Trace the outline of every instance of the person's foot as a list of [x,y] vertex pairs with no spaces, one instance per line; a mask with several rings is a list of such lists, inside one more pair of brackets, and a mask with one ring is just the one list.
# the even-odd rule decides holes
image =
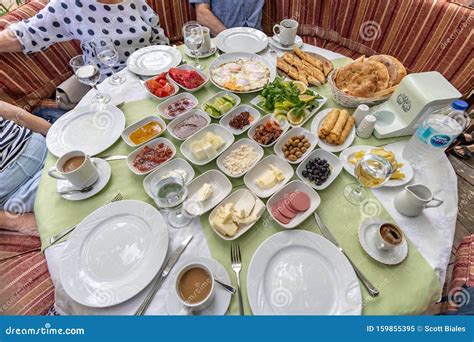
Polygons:
[[464,139],[467,143],[471,143],[473,142],[473,138],[472,134],[470,134],[464,133],[463,136],[464,134]]
[[470,155],[474,153],[474,144],[472,144],[467,146],[465,145],[455,146],[454,149],[455,154],[462,158],[466,158]]

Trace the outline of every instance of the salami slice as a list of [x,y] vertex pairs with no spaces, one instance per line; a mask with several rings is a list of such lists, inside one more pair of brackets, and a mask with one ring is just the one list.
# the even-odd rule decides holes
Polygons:
[[276,206],[272,208],[272,213],[275,218],[280,222],[284,224],[288,224],[291,220],[292,219],[288,218],[281,214],[277,207],[278,206]]
[[305,193],[301,191],[295,191],[289,195],[289,198],[291,207],[300,212],[303,212],[309,209],[310,205],[310,200],[309,196]]
[[284,199],[278,203],[276,208],[281,214],[290,219],[294,218],[295,217],[297,213],[293,211],[288,209],[284,202],[285,201]]

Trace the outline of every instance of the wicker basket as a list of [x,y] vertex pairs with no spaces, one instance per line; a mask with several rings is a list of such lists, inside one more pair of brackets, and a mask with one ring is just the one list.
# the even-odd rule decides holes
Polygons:
[[391,95],[391,94],[386,95],[382,97],[374,98],[367,98],[355,97],[347,94],[342,91],[336,87],[335,83],[334,78],[338,70],[338,69],[332,71],[328,76],[328,83],[330,87],[334,101],[340,105],[347,107],[354,108],[358,107],[361,104],[365,104],[371,106],[379,104],[387,100]]

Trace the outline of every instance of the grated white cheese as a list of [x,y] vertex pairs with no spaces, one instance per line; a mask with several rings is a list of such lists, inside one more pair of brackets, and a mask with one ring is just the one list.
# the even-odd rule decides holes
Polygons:
[[233,150],[224,158],[223,163],[224,166],[228,171],[231,175],[239,175],[243,173],[249,169],[253,165],[257,158],[257,154],[254,148],[248,145],[244,144],[238,148]]

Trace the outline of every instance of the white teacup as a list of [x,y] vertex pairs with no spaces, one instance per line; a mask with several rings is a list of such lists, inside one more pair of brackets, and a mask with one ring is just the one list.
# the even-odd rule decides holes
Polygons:
[[279,41],[281,45],[290,46],[294,44],[297,33],[298,25],[298,21],[291,19],[284,19],[278,24],[274,25],[273,30],[274,34],[277,36]]
[[[193,311],[200,311],[206,309],[213,301],[215,293],[215,282],[211,270],[205,264],[198,262],[189,262],[180,269],[176,278],[175,286],[174,288],[178,299],[188,313],[188,314],[192,314]],[[207,275],[209,281],[198,281],[197,279],[193,282],[193,278],[190,274],[186,274],[189,270],[203,270]],[[186,294],[183,293],[183,281],[189,282],[187,288]],[[198,286],[195,284],[201,284]],[[200,274],[198,273],[194,275]]]
[[91,185],[96,182],[99,176],[98,170],[91,158],[81,151],[72,151],[65,154],[58,159],[54,167],[53,167],[48,171],[48,175],[53,178],[61,180],[66,180],[75,186],[82,189],[83,188]]
[[[396,225],[391,223],[385,222],[378,227],[375,237],[375,243],[377,248],[382,250],[389,251],[399,246],[403,243],[404,239],[404,235],[401,229]],[[387,229],[392,231],[396,233],[398,240],[393,235],[387,234]],[[385,230],[385,235],[384,232],[384,228]]]
[[204,25],[202,28],[203,42],[201,46],[198,51],[198,53],[202,55],[208,53],[211,49],[211,43],[210,30],[208,27],[204,27]]

